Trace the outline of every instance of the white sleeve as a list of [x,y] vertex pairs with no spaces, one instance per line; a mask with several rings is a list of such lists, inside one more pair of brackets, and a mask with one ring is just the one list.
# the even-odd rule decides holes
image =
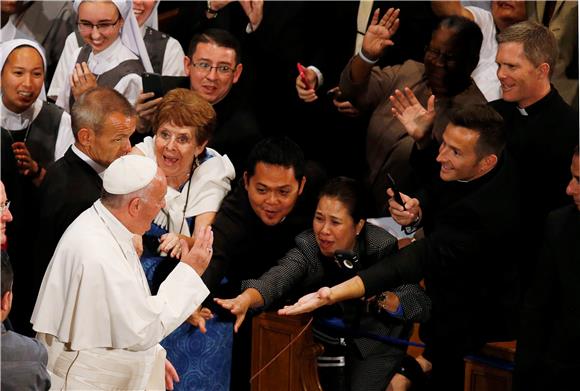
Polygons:
[[121,78],[114,88],[116,90],[126,97],[125,98],[134,106],[136,102],[138,96],[142,91],[142,79],[140,75],[132,73]]
[[63,87],[59,90],[57,99],[56,104],[62,108],[67,112],[70,112],[69,103],[70,96],[71,90],[70,83],[69,79],[72,73],[77,59],[81,49],[79,46],[70,56],[62,56],[60,60],[64,59],[63,70],[64,78],[64,82]]
[[65,44],[50,85],[47,95],[56,100],[60,92],[65,86],[67,77],[69,76],[69,67],[65,66],[69,58],[74,58],[73,53],[79,48],[77,39],[75,33],[73,32],[66,38]]
[[466,9],[473,15],[474,21],[480,28],[485,41],[487,37],[495,36],[495,26],[491,12],[478,7],[468,6]]
[[165,51],[163,63],[162,68],[162,75],[173,76],[185,76],[184,67],[184,60],[185,54],[180,44],[175,38],[169,37]]
[[476,68],[472,73],[472,77],[480,90],[484,95],[487,101],[492,101],[501,98],[501,90],[500,83],[497,77],[497,65],[495,61],[498,48],[498,44],[496,38],[496,27],[491,12],[485,10],[478,7],[465,7],[473,16],[475,23],[480,27],[483,38],[481,46],[479,62]]
[[55,161],[61,158],[65,153],[68,149],[75,141],[71,125],[71,117],[67,112],[63,112],[60,123],[56,142],[55,147],[54,159]]

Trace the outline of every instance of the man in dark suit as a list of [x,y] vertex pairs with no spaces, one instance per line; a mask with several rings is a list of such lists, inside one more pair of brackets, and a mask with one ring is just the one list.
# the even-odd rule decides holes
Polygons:
[[[578,142],[578,113],[565,102],[551,82],[557,64],[558,50],[556,38],[550,30],[539,24],[527,21],[515,24],[504,30],[498,36],[499,45],[496,60],[498,64],[498,76],[502,89],[502,99],[490,103],[503,117],[506,125],[507,149],[519,166],[522,191],[521,206],[527,212],[524,216],[521,232],[523,238],[541,232],[546,217],[550,211],[568,204],[569,200],[562,191],[569,179],[569,153]],[[522,280],[525,284],[531,280],[535,269],[536,250],[534,246],[525,246],[519,255]]]
[[135,110],[125,98],[113,89],[98,87],[86,92],[73,106],[71,114],[75,142],[67,151],[63,157],[53,164],[48,170],[41,188],[41,205],[39,219],[40,233],[36,246],[33,267],[32,301],[28,309],[31,313],[42,278],[60,238],[69,225],[101,195],[102,183],[101,175],[111,162],[130,151],[129,138],[135,129],[137,119]]
[[[520,215],[519,211],[517,174],[508,155],[503,151],[505,142],[501,118],[490,106],[474,105],[453,112],[439,148],[428,133],[424,133],[421,142],[415,144],[412,159],[423,171],[433,173],[434,156],[439,164],[438,175],[431,178],[421,195],[414,199],[402,194],[405,209],[392,198],[388,201],[392,217],[404,226],[423,225],[426,237],[416,241],[396,254],[363,271],[356,277],[332,288],[323,288],[314,296],[282,312],[290,314],[309,311],[320,306],[350,298],[373,295],[402,283],[417,282],[424,277],[427,293],[434,304],[430,322],[421,326],[421,338],[427,345],[421,362],[424,369],[432,365],[430,390],[463,390],[463,356],[475,352],[487,341],[513,339],[515,322],[514,315],[519,293],[518,277],[513,255],[517,247],[511,236],[519,227]],[[404,116],[406,106],[397,104],[400,109],[398,116]]]
[[[48,359],[47,349],[36,339],[27,337],[5,327],[3,322],[1,328],[1,388],[6,391],[26,390],[48,390],[50,386],[50,377],[46,367]],[[7,253],[1,250],[1,286],[0,309],[0,320],[4,322],[12,309],[13,293],[12,287],[14,274]]]
[[577,146],[571,164],[571,177],[565,193],[573,198],[574,204],[556,210],[549,214],[545,227],[544,238],[533,284],[527,293],[521,313],[520,330],[517,344],[515,374],[515,390],[530,391],[551,389],[556,390],[570,389],[570,384],[577,384],[577,375],[580,370],[580,359],[577,354],[580,349],[580,317],[578,309],[580,308],[580,288],[578,284],[580,277],[580,198],[580,160]]

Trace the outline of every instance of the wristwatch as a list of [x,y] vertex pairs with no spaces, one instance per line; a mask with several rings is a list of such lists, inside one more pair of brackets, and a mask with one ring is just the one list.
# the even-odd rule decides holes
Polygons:
[[208,0],[207,3],[206,15],[208,19],[212,19],[217,17],[218,13],[218,11],[211,8],[211,0]]

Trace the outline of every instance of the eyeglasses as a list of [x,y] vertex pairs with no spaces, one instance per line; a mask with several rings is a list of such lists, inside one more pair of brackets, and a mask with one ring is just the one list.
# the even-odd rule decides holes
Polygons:
[[80,32],[85,32],[83,33],[92,32],[95,27],[96,27],[99,32],[103,33],[110,32],[113,28],[118,22],[119,22],[120,18],[119,16],[115,22],[110,22],[93,24],[89,22],[85,21],[79,22],[77,24]]
[[1,205],[0,206],[0,215],[4,214],[6,210],[8,212],[11,202],[7,200]]
[[209,63],[204,61],[199,61],[201,62],[192,63],[191,66],[195,68],[201,73],[206,74],[210,73],[212,69],[216,69],[218,73],[222,75],[226,75],[230,74],[234,72],[233,68],[227,65],[223,65],[213,66]]
[[186,134],[175,134],[175,135],[165,130],[162,130],[157,133],[157,137],[168,143],[169,143],[172,138],[175,138],[175,142],[178,144],[182,145],[186,145],[192,142],[192,137]]
[[431,60],[439,59],[440,58],[446,63],[452,62],[457,60],[457,56],[455,54],[443,52],[437,49],[435,49],[429,46],[426,46],[425,49],[426,54],[430,57]]

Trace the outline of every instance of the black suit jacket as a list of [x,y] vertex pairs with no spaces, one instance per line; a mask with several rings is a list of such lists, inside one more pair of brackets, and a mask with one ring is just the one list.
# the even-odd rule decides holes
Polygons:
[[519,298],[519,287],[517,270],[514,254],[520,249],[513,237],[519,228],[520,214],[519,210],[517,172],[509,156],[505,153],[495,168],[482,177],[467,183],[434,181],[432,187],[426,189],[423,206],[425,237],[404,248],[397,254],[360,273],[368,296],[407,282],[416,282],[424,278],[428,294],[433,302],[432,318],[428,327],[430,338],[445,338],[450,343],[470,349],[486,341],[513,339],[516,325],[515,309]]
[[580,213],[575,204],[553,211],[548,217],[541,251],[534,281],[525,298],[521,316],[521,326],[517,344],[515,378],[515,390],[527,391],[552,389],[557,390],[571,389],[571,384],[577,384],[577,375],[580,370],[580,306],[580,236]]
[[93,168],[79,158],[70,147],[64,156],[53,164],[48,170],[40,190],[41,194],[41,205],[39,217],[39,224],[42,234],[38,237],[34,259],[35,279],[34,289],[38,290],[47,266],[62,235],[68,227],[82,212],[88,208],[100,197],[102,188],[102,180]]

